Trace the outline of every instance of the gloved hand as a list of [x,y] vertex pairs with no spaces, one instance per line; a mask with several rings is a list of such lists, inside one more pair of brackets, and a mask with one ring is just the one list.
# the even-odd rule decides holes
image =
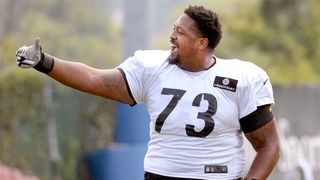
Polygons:
[[49,73],[52,69],[54,64],[54,60],[52,56],[48,54],[42,52],[42,50],[40,44],[40,40],[41,39],[37,38],[35,40],[35,44],[30,46],[25,45],[19,48],[16,52],[16,62],[19,67],[24,68],[32,68],[32,67],[41,72],[45,73]]

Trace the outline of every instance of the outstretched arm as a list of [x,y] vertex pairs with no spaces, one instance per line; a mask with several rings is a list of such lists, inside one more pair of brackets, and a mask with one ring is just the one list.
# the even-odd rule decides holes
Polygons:
[[257,153],[255,157],[245,178],[247,180],[255,179],[260,180],[266,179],[271,173],[279,158],[280,144],[279,139],[276,128],[275,121],[273,120],[268,123],[262,127],[254,131],[249,133],[245,133],[246,137],[252,145],[256,152]]
[[133,99],[129,95],[125,81],[119,70],[115,69],[96,69],[88,66],[82,63],[76,62],[65,61],[54,57],[54,65],[52,70],[47,74],[51,77],[56,80],[65,85],[81,91],[100,96],[117,101],[128,104],[132,104],[134,103]]
[[19,67],[24,68],[33,68],[41,72],[45,73],[54,79],[58,81],[67,86],[77,89],[81,91],[100,96],[110,99],[129,104],[133,104],[135,102],[129,94],[124,78],[118,69],[104,69],[106,70],[92,68],[82,63],[66,61],[57,58],[45,53],[43,53],[40,44],[40,39],[36,38],[34,45],[28,46],[23,46],[18,49],[16,53],[16,62]]

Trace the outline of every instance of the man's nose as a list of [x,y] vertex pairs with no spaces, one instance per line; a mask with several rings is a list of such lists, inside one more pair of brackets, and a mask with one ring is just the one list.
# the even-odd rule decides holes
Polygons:
[[176,40],[177,36],[176,38],[175,31],[172,31],[171,35],[169,37],[171,41],[174,40]]

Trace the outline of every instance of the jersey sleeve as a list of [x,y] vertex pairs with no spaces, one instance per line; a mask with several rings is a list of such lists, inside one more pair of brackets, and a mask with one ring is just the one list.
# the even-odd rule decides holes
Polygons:
[[240,101],[239,105],[240,109],[240,117],[238,118],[242,118],[251,113],[257,109],[257,107],[268,104],[274,104],[274,100],[272,86],[269,78],[265,71],[263,70],[259,67],[251,63],[248,69],[246,70],[249,71],[249,72],[245,78],[247,81],[242,89],[240,96]]
[[256,100],[255,98],[256,104],[256,106],[260,106],[268,104],[274,104],[273,89],[269,78],[265,71],[261,70],[263,69],[258,68],[257,71],[255,78],[252,80],[254,88],[255,88]]
[[254,68],[252,72],[254,72],[249,76],[250,78],[250,84],[253,88],[253,93],[252,98],[256,107],[256,110],[255,110],[249,114],[240,118],[240,122],[241,128],[244,133],[249,133],[254,131],[262,127],[273,119],[273,115],[271,105],[274,104],[273,92],[271,83],[268,76],[267,75],[263,70],[258,67],[253,66]]
[[139,104],[143,102],[144,86],[143,87],[144,81],[144,70],[145,70],[143,62],[141,58],[140,59],[138,54],[142,52],[135,52],[135,54],[127,59],[116,68],[119,69],[123,76],[126,82],[126,83],[129,93],[132,97],[135,102]]
[[240,119],[246,116],[257,109],[255,98],[256,100],[256,97],[255,90],[251,84],[251,82],[247,82],[249,83],[245,83],[239,90],[240,90],[238,106],[239,108],[239,119]]

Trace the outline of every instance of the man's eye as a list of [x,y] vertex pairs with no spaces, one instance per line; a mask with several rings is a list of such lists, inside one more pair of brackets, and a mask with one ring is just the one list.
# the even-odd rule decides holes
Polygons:
[[177,31],[179,34],[183,34],[184,32],[182,30],[178,29]]
[[172,30],[173,31],[180,34],[184,34],[184,31],[180,28],[177,27],[173,27]]

